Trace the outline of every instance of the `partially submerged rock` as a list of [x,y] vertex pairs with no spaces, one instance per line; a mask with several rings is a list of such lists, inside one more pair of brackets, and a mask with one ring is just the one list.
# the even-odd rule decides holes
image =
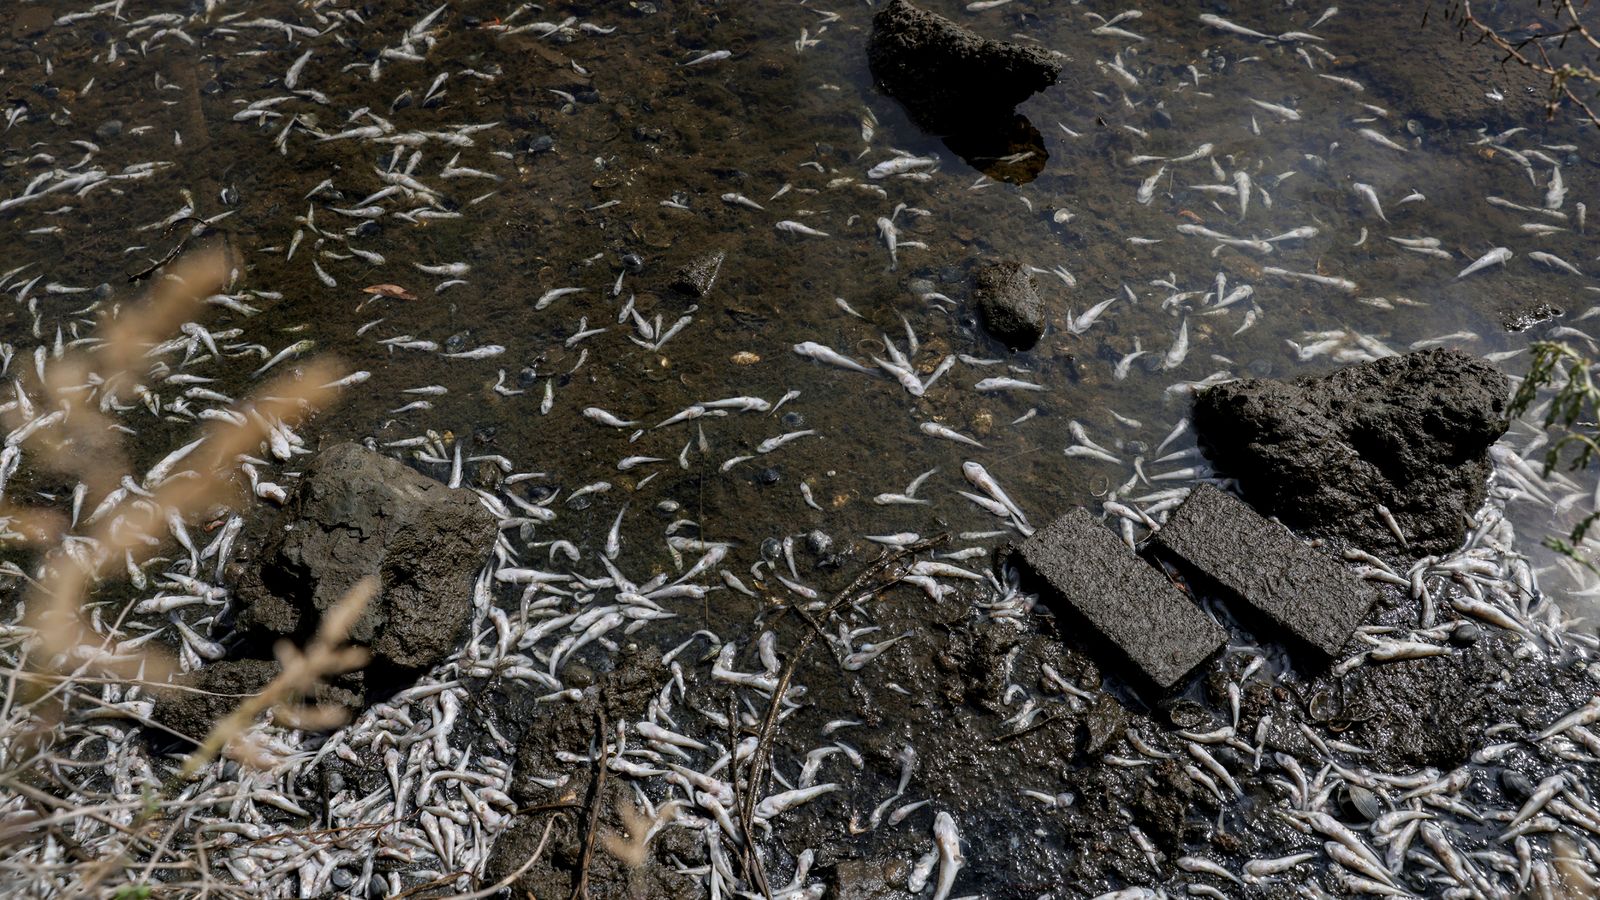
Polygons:
[[949,134],[985,120],[1003,121],[1021,101],[1056,82],[1061,65],[1043,50],[984,38],[941,16],[921,10],[905,0],[892,0],[874,16],[872,35],[868,45],[869,64],[875,80],[884,91],[901,102],[919,125],[937,134]]
[[1024,350],[1032,348],[1042,336],[1045,325],[1044,305],[1026,268],[1015,261],[993,261],[981,263],[975,267],[972,277],[972,295],[986,330],[1013,349]]
[[238,622],[247,638],[289,637],[302,641],[316,631],[321,614],[366,576],[378,575],[381,589],[348,635],[351,642],[371,648],[376,665],[413,672],[439,663],[452,652],[469,617],[473,581],[492,547],[497,523],[470,491],[450,488],[397,462],[350,443],[323,450],[312,462],[257,561],[247,569],[235,593],[243,607]]
[[1356,365],[1321,377],[1282,381],[1248,379],[1217,386],[1198,396],[1193,421],[1210,458],[1219,469],[1238,477],[1247,501],[1290,526],[1319,536],[1340,538],[1373,552],[1401,560],[1453,550],[1465,537],[1468,517],[1484,502],[1491,465],[1486,451],[1505,431],[1509,384],[1505,376],[1490,364],[1454,350],[1428,350]]
[[695,297],[703,297],[711,291],[721,267],[726,258],[726,250],[717,250],[698,257],[677,270],[671,285],[673,289]]

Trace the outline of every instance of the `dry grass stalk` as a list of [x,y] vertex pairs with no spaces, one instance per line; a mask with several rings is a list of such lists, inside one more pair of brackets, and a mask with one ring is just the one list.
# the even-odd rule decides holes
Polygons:
[[[240,423],[218,421],[164,470],[139,477],[131,473],[110,410],[123,390],[149,400],[142,383],[151,347],[194,317],[208,295],[221,288],[234,265],[227,253],[195,253],[169,266],[139,306],[113,310],[88,348],[35,359],[34,371],[19,373],[14,384],[15,399],[2,419],[13,467],[25,453],[30,468],[77,477],[86,519],[0,501],[0,542],[44,551],[37,578],[8,563],[7,572],[26,581],[23,624],[0,632],[0,642],[19,644],[0,705],[0,847],[49,835],[85,864],[35,876],[89,894],[124,869],[138,868],[137,881],[149,883],[156,868],[196,873],[204,890],[226,888],[209,876],[205,860],[180,859],[176,826],[158,827],[164,817],[184,805],[152,794],[137,803],[104,798],[81,807],[73,784],[61,781],[53,765],[74,703],[144,721],[142,716],[101,700],[92,689],[164,683],[175,668],[170,656],[145,642],[128,652],[112,645],[133,605],[129,602],[111,622],[85,621],[86,603],[96,584],[125,568],[134,577],[189,518],[240,506],[240,458],[259,451],[275,424],[292,427],[329,401],[338,372],[326,360],[303,364],[297,377],[280,376],[242,406]],[[221,750],[233,746],[261,713],[275,707],[280,720],[303,725],[330,725],[333,711],[286,704],[313,691],[320,677],[364,665],[365,651],[341,645],[377,585],[363,582],[328,613],[313,643],[303,651],[281,646],[282,674],[213,729],[187,763],[185,773],[197,772]],[[83,847],[66,837],[62,825],[88,821],[104,827],[112,846]]]

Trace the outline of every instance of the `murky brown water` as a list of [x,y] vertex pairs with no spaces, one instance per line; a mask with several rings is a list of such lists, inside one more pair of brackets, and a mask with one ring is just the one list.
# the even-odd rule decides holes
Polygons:
[[[1552,160],[1567,184],[1566,212],[1596,196],[1594,129],[1543,118],[1538,83],[1405,4],[1350,4],[1315,30],[1325,41],[1266,44],[1200,26],[1195,12],[1208,10],[1274,33],[1307,27],[1321,11],[1263,2],[1152,10],[1121,24],[1147,40],[1092,34],[1096,19],[1122,6],[1019,1],[977,14],[946,0],[925,4],[989,35],[1030,41],[1065,54],[1061,83],[1020,107],[1042,137],[1043,169],[1023,185],[989,180],[873,90],[862,51],[873,7],[790,3],[519,5],[475,0],[450,3],[409,52],[393,53],[430,3],[217,2],[208,16],[180,19],[208,4],[135,2],[91,9],[87,1],[21,5],[0,48],[7,88],[0,199],[17,198],[38,175],[163,162],[152,175],[39,198],[0,212],[9,293],[34,277],[38,315],[8,304],[0,331],[23,365],[35,345],[87,333],[93,298],[105,309],[139,295],[129,278],[184,238],[191,223],[162,224],[186,208],[242,254],[233,294],[260,314],[213,309],[206,327],[243,330],[203,372],[229,397],[249,392],[262,357],[307,337],[370,377],[302,432],[310,445],[353,439],[379,446],[433,432],[549,476],[524,485],[533,500],[558,489],[556,521],[530,536],[596,553],[623,504],[623,564],[666,569],[663,528],[677,517],[696,520],[703,538],[736,542],[735,572],[755,563],[762,540],[820,530],[861,557],[876,551],[859,536],[993,530],[999,521],[960,497],[962,461],[979,460],[1038,523],[1130,480],[1196,465],[1194,458],[1157,466],[1152,453],[1188,410],[1181,384],[1215,374],[1290,377],[1360,357],[1357,333],[1397,351],[1438,343],[1485,355],[1517,350],[1559,325],[1591,332],[1595,283],[1532,263],[1526,253],[1541,249],[1591,271],[1595,244],[1574,222],[1487,205],[1487,195],[1543,207]],[[1050,307],[1050,330],[1036,350],[1012,355],[983,335],[966,303],[966,268],[991,256],[1028,263]],[[920,399],[892,381],[814,364],[790,349],[811,340],[863,361],[911,333],[924,375],[949,353],[1001,361],[990,368],[960,362]],[[596,406],[649,427],[695,402],[749,394],[775,402],[789,390],[800,394],[776,413],[714,416],[635,434],[594,424],[581,411]],[[1277,242],[1268,257],[1177,233],[1186,221],[1258,239],[1313,225],[1315,238]],[[728,253],[714,290],[695,302],[669,289],[676,268],[713,249]],[[136,417],[137,445],[152,460],[180,443],[193,423],[171,415]],[[1524,500],[1510,506],[1526,551],[1571,522]],[[928,180],[867,177],[892,148],[941,160]],[[1211,290],[1219,272],[1255,295],[1215,315],[1170,295]],[[1210,162],[1263,188],[1240,221],[1236,200],[1194,188],[1219,181]],[[1162,162],[1132,164],[1131,155],[1183,156],[1207,142],[1211,153],[1169,168],[1148,205],[1134,193]],[[748,628],[751,603],[709,603],[691,627]],[[1549,302],[1568,315],[1517,334],[1502,327],[1506,311]],[[503,354],[475,361],[379,343],[406,335],[451,352],[498,344]],[[1065,457],[1073,419],[1121,462]],[[1352,293],[1271,277],[1262,265],[1354,280]],[[1457,271],[1495,245],[1517,251],[1510,265],[1457,281]],[[976,393],[975,382],[999,374],[1036,382],[1043,392]],[[918,505],[873,504],[933,468]],[[1451,261],[1407,252],[1386,237],[1436,237]],[[1121,298],[1083,335],[1068,332],[1070,318],[1119,293]],[[982,440],[979,450],[921,434],[931,420]],[[754,450],[765,439],[804,428],[818,432],[765,455]],[[895,266],[875,222],[893,214],[901,233]],[[341,213],[391,185],[380,216]],[[572,505],[564,494],[603,479],[615,488]],[[1185,322],[1191,349],[1181,363],[1162,365]],[[397,283],[417,299],[373,298],[362,287]],[[459,285],[415,267],[464,263]],[[1371,184],[1385,207],[1381,221],[1352,184]],[[828,237],[782,234],[780,220],[799,220]],[[1347,335],[1314,357],[1296,352],[1338,331]],[[1137,347],[1149,352],[1118,380],[1113,367]],[[645,346],[685,315],[693,319],[661,347]],[[1378,146],[1359,131],[1372,128],[1406,148]],[[1287,122],[1251,100],[1297,109]],[[762,211],[722,201],[729,192],[750,197]],[[537,310],[548,290],[581,288]],[[1564,229],[1540,235],[1519,228],[1531,221]],[[308,51],[292,92],[284,74]],[[631,455],[664,460],[620,471]],[[714,49],[731,58],[687,66]],[[1532,178],[1504,146],[1532,159]],[[436,384],[444,395],[402,393]]]

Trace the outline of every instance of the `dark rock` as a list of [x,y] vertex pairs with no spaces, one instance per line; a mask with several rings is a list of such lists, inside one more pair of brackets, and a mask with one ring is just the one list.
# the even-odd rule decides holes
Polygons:
[[257,693],[282,670],[278,662],[267,660],[221,660],[174,679],[174,687],[154,689],[154,718],[182,736],[197,741],[204,738],[215,722],[232,712],[242,700]]
[[[1493,365],[1453,350],[1428,350],[1356,365],[1319,377],[1286,382],[1248,379],[1212,387],[1197,398],[1193,421],[1211,459],[1219,469],[1238,476],[1247,501],[1299,531],[1343,539],[1376,553],[1403,560],[1448,552],[1462,543],[1470,514],[1485,500],[1489,447],[1505,432],[1509,384]],[[1390,511],[1407,539],[1403,545],[1379,515],[1380,503]]]
[[549,712],[525,731],[517,745],[514,776],[510,793],[519,802],[530,804],[546,802],[565,790],[544,788],[534,779],[559,777],[568,768],[558,754],[577,746],[587,746],[594,736],[598,713],[603,710],[608,722],[622,721],[641,715],[651,699],[672,676],[660,662],[660,654],[624,646],[616,655],[612,670],[594,675],[595,687],[585,690],[579,700],[539,708]]
[[1500,773],[1501,784],[1510,799],[1518,803],[1525,802],[1535,792],[1535,786],[1528,776],[1513,769],[1503,769]]
[[315,631],[321,614],[364,577],[378,575],[382,587],[348,636],[352,642],[371,648],[375,661],[402,670],[418,670],[441,662],[453,649],[469,616],[472,582],[492,547],[497,523],[470,491],[450,488],[399,463],[353,444],[340,444],[322,452],[312,461],[256,565],[248,568],[236,592],[242,606],[239,623],[246,636],[306,638]]
[[1521,639],[1512,632],[1493,631],[1472,645],[1442,656],[1359,666],[1325,688],[1342,700],[1328,724],[1338,730],[1348,729],[1345,739],[1376,751],[1366,762],[1388,768],[1434,766],[1447,771],[1464,763],[1473,749],[1483,746],[1485,729],[1510,722],[1535,731],[1594,696],[1583,675],[1568,669],[1554,670],[1536,654],[1519,653]]
[[835,888],[829,896],[842,900],[907,900],[914,896],[891,881],[891,875],[899,874],[902,885],[905,875],[894,870],[904,868],[904,863],[897,860],[887,860],[842,859],[834,865],[832,882]]
[[1032,348],[1043,334],[1045,323],[1044,306],[1025,267],[1013,261],[982,262],[975,268],[972,277],[972,295],[986,330],[1013,349],[1024,350]]
[[1047,586],[1060,612],[1080,620],[1136,668],[1138,674],[1161,689],[1168,689],[1225,643],[1226,633],[1157,571],[1132,554],[1118,539],[1083,508],[1077,508],[1034,534],[1015,552],[1025,566]]
[[942,135],[971,126],[974,120],[1003,120],[1020,102],[1056,82],[1061,64],[1041,50],[982,37],[941,16],[917,8],[905,0],[892,0],[875,15],[867,53],[874,80],[884,91],[901,102],[918,125]]
[[671,285],[672,289],[697,297],[703,297],[711,291],[726,256],[726,250],[717,250],[697,258],[678,270]]
[[[148,688],[154,703],[153,717],[179,736],[196,741],[203,739],[217,721],[227,716],[247,698],[260,692],[281,670],[279,663],[271,660],[242,659],[217,661],[174,679],[171,686]],[[352,707],[360,704],[360,676],[356,675],[339,678],[340,686],[320,686],[309,700],[319,703]]]
[[1154,547],[1200,577],[1203,583],[1219,587],[1227,594],[1243,602],[1304,645],[1318,650],[1324,658],[1336,655],[1377,600],[1376,592],[1337,561],[1306,545],[1280,525],[1260,516],[1246,504],[1210,485],[1198,485],[1151,540]]

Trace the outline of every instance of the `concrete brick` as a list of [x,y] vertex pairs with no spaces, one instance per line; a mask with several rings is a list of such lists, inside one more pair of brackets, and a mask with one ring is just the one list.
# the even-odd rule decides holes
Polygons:
[[1164,690],[1172,686],[1224,644],[1226,633],[1155,568],[1133,554],[1110,531],[1080,507],[1057,519],[1024,542],[1017,553],[1024,565],[1048,588],[1045,598],[1092,629],[1148,682]]
[[1151,546],[1186,569],[1247,605],[1298,641],[1328,657],[1336,655],[1367,614],[1377,598],[1376,592],[1337,560],[1305,544],[1283,526],[1260,515],[1246,503],[1209,485],[1201,485],[1172,513],[1164,527],[1151,538]]

